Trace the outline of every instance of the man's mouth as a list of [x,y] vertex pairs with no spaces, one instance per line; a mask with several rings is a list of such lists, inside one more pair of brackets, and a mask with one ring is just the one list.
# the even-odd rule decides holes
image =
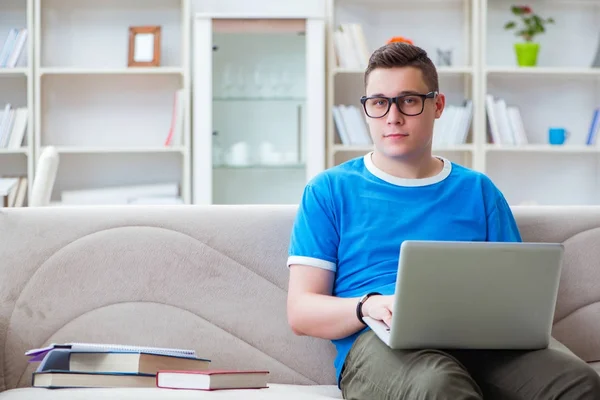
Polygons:
[[406,133],[391,133],[389,134],[385,134],[382,136],[387,137],[405,137],[409,135]]

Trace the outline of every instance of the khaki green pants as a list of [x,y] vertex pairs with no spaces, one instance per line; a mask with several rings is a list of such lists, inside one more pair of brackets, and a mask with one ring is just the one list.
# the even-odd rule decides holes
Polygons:
[[498,351],[468,350],[454,351],[425,350],[403,351],[390,349],[369,329],[359,336],[348,355],[342,373],[340,385],[345,400],[376,400],[380,399],[395,400],[438,400],[442,399],[461,400],[497,399],[502,400],[600,400],[600,377],[588,364],[565,352],[552,348],[534,351]]

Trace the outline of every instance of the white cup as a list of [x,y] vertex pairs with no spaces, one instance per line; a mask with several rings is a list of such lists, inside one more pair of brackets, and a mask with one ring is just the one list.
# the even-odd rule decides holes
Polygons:
[[246,142],[238,142],[230,147],[227,157],[227,163],[231,165],[243,166],[248,164],[249,153],[248,150],[248,146]]

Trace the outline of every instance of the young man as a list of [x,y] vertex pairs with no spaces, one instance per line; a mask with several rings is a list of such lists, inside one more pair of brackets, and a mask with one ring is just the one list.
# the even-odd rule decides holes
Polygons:
[[564,352],[553,349],[534,351],[441,351],[434,349],[411,351],[390,350],[363,322],[361,315],[384,321],[389,325],[391,319],[400,243],[408,239],[476,241],[521,241],[520,233],[505,198],[485,175],[432,155],[432,138],[434,121],[441,116],[445,105],[444,95],[439,91],[437,73],[426,53],[418,47],[402,43],[392,43],[374,51],[365,74],[366,95],[361,99],[374,145],[374,151],[330,169],[315,177],[305,188],[291,236],[288,264],[290,268],[288,303],[289,324],[295,333],[333,340],[338,352],[335,365],[339,385],[345,399],[453,399],[600,399],[600,377],[586,363]]

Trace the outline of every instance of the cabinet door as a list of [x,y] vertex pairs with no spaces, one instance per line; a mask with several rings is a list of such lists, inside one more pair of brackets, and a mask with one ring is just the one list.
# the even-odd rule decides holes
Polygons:
[[324,115],[325,68],[324,63],[324,25],[322,21],[303,18],[296,19],[196,17],[194,44],[194,140],[194,204],[297,204],[308,180],[323,169],[325,164]]

